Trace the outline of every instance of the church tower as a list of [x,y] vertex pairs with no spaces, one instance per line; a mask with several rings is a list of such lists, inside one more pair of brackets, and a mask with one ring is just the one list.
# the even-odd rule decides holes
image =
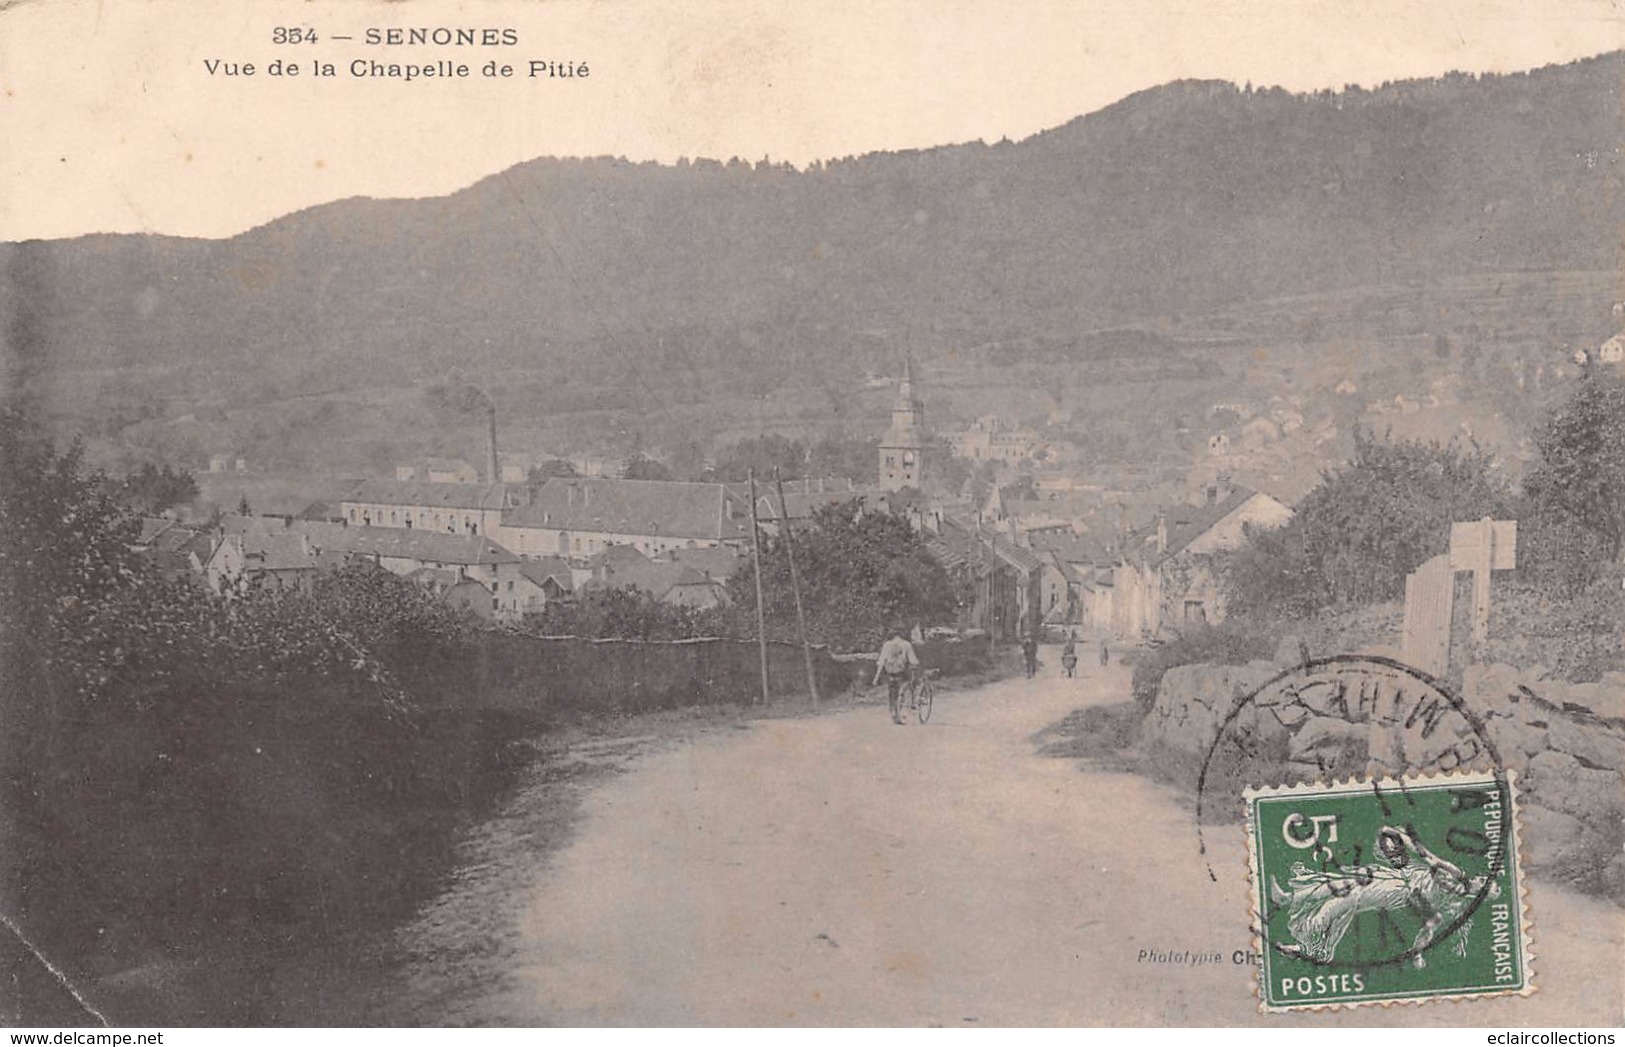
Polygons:
[[881,488],[894,491],[907,487],[920,487],[922,483],[925,446],[923,405],[914,392],[910,362],[905,358],[897,398],[892,409],[891,426],[882,438],[879,450],[879,480]]

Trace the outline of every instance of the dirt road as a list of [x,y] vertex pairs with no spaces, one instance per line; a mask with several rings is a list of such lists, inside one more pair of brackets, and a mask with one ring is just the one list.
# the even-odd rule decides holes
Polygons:
[[[414,1020],[458,1024],[947,1025],[1258,1024],[1251,968],[1233,955],[1249,946],[1241,827],[1210,833],[1215,884],[1197,853],[1189,799],[1144,779],[1036,755],[1031,736],[1084,704],[1118,701],[1128,692],[1123,669],[1099,670],[1088,657],[1078,680],[1062,680],[1056,670],[941,697],[930,725],[892,726],[882,703],[807,719],[764,721],[645,756],[588,793],[576,842],[547,862],[503,873],[500,892],[485,883],[478,906],[451,895],[415,929]],[[1612,906],[1538,883],[1532,889],[1538,992],[1535,998],[1320,1014],[1286,1021],[1317,1024],[1594,1025],[1620,1022],[1621,913]],[[1148,954],[1220,954],[1211,965],[1156,963]],[[522,838],[524,813],[510,816]]]

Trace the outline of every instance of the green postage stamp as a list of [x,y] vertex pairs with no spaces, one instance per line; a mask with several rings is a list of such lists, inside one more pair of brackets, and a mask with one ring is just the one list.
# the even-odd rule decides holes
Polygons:
[[1273,1011],[1530,993],[1533,989],[1519,862],[1512,772],[1471,773],[1247,790],[1245,795],[1255,926],[1262,961],[1259,986],[1262,1010]]

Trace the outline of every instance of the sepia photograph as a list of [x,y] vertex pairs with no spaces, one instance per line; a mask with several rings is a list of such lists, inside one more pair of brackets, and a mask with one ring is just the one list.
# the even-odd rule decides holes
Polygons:
[[1371,2],[580,0],[0,0],[0,945],[0,1025],[34,1028],[1603,1028],[1625,1025],[1625,15],[1617,0]]

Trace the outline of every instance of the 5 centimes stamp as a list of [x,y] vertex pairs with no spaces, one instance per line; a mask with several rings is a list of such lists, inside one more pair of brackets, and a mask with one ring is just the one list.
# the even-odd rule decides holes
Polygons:
[[1247,830],[1260,968],[1261,1008],[1268,1011],[1532,993],[1530,947],[1522,901],[1515,800],[1511,771],[1377,779],[1246,790]]

